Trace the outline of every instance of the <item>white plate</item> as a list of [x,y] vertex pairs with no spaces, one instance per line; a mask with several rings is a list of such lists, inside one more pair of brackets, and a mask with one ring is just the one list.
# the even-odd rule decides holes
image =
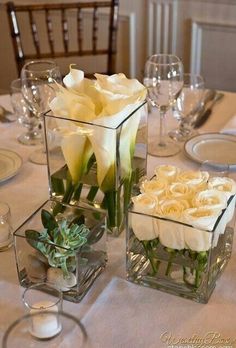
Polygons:
[[7,180],[17,174],[22,165],[22,158],[16,153],[10,150],[6,149],[0,148],[0,182],[5,182],[3,181]]
[[228,164],[232,169],[236,169],[236,136],[220,133],[210,133],[206,134],[201,134],[193,137],[188,140],[185,144],[184,149],[187,156],[191,159],[199,163],[202,163],[207,160],[210,160],[220,164]]

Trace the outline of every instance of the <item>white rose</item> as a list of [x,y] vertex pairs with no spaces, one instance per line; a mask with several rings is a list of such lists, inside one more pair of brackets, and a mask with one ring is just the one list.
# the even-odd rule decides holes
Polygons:
[[196,190],[202,190],[206,188],[207,186],[207,182],[209,177],[209,173],[208,172],[198,171],[182,171],[177,175],[176,182],[179,182],[184,183],[191,186]]
[[212,231],[215,225],[217,219],[223,211],[220,209],[216,209],[205,207],[200,207],[198,208],[192,208],[185,210],[183,215],[185,223],[192,225],[193,227],[186,226],[184,230],[184,236],[186,245],[192,250],[197,251],[205,251],[210,249],[212,245],[212,232],[207,231]]
[[214,237],[213,246],[216,246],[218,241],[219,235],[224,233],[226,229],[226,225],[231,221],[234,215],[235,206],[236,196],[234,196],[230,201],[226,209],[223,213],[220,220],[217,225],[214,231]]
[[186,209],[183,214],[183,221],[188,224],[192,225],[194,227],[210,231],[212,231],[216,222],[217,218],[219,217],[222,212],[222,210],[217,208],[212,208],[201,206],[202,207],[192,208]]
[[174,199],[170,200],[160,201],[155,211],[155,214],[160,217],[175,220],[175,221],[167,221],[159,219],[154,221],[159,224],[159,236],[161,244],[167,247],[174,249],[180,250],[185,248],[183,225],[180,223],[174,222],[182,220],[183,211],[189,206],[187,201],[183,200],[175,200]]
[[226,177],[213,177],[209,179],[208,184],[208,188],[210,189],[214,189],[223,192],[227,195],[228,200],[229,198],[229,197],[236,194],[236,183],[233,179]]
[[164,200],[160,201],[156,208],[155,213],[157,216],[170,219],[177,221],[181,221],[184,210],[189,208],[189,204],[186,200],[182,200],[171,199],[167,200]]
[[176,183],[176,182],[170,185],[168,189],[167,196],[168,198],[181,199],[191,201],[192,198],[195,192],[192,187],[184,183],[178,182],[180,183]]
[[151,193],[158,196],[159,197],[163,196],[163,193],[164,195],[166,188],[167,190],[168,182],[164,179],[154,179],[152,180],[146,180],[142,182],[140,190],[143,193]]
[[202,191],[196,194],[192,201],[194,207],[199,207],[203,206],[211,208],[225,209],[227,206],[227,197],[225,193],[223,192],[218,191],[214,189],[210,189],[212,190],[208,190]]
[[153,195],[144,193],[137,196],[132,197],[133,207],[131,217],[132,215],[131,223],[133,231],[136,237],[140,240],[150,240],[154,239],[158,237],[158,231],[155,225],[152,217],[146,215],[153,215],[153,213],[157,204],[157,198]]
[[176,177],[179,172],[179,168],[176,167],[172,165],[160,165],[155,168],[155,174],[157,177],[158,178],[162,178],[166,179],[169,183],[174,181]]

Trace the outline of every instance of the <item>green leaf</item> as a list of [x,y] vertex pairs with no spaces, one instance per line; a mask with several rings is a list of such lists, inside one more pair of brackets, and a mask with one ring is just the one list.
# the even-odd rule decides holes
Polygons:
[[41,213],[41,217],[42,223],[44,227],[44,228],[48,230],[48,233],[51,237],[51,231],[58,227],[58,224],[54,217],[51,213],[46,210],[42,209]]
[[37,246],[40,235],[41,234],[37,231],[33,230],[26,230],[25,233],[26,239],[29,244],[34,248],[37,250],[38,250]]

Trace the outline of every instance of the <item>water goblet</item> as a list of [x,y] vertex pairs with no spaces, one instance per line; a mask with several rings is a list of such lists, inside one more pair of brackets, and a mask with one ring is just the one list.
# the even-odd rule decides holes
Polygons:
[[11,247],[12,243],[12,234],[11,217],[10,208],[7,203],[3,202],[0,202],[0,251],[2,251],[6,250]]
[[[40,61],[31,61],[25,64],[22,69],[21,74],[22,87],[22,91],[25,101],[29,108],[33,113],[39,120],[39,127],[41,130],[41,138],[44,145],[43,120],[43,114],[50,109],[49,104],[55,96],[55,91],[57,87],[56,83],[61,83],[61,75],[58,67],[54,61],[38,60]],[[45,147],[32,153],[30,157],[30,161],[37,164],[46,164],[46,152]]]
[[178,153],[180,149],[165,133],[165,124],[166,114],[168,110],[176,101],[181,91],[183,84],[183,65],[181,61],[177,56],[169,54],[155,54],[148,59],[145,65],[144,83],[148,91],[148,99],[152,105],[159,109],[160,115],[159,137],[158,141],[150,141],[148,151],[151,155],[163,157],[164,156],[172,156]]
[[201,108],[202,101],[204,93],[204,80],[201,75],[185,73],[183,82],[184,80],[183,88],[179,96],[173,109],[173,116],[180,122],[178,128],[170,132],[169,131],[169,136],[173,139],[177,141],[185,141],[193,135],[193,127],[195,119],[196,114]]
[[15,114],[20,124],[27,128],[27,131],[22,134],[18,136],[17,140],[21,143],[25,145],[37,145],[41,144],[41,136],[40,132],[38,128],[39,124],[39,118],[35,116],[35,115],[28,107],[22,93],[22,87],[21,78],[12,81],[10,87],[11,103]]

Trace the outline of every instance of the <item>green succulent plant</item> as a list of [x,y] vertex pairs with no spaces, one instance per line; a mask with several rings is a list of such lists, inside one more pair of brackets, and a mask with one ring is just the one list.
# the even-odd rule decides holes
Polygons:
[[[68,276],[69,272],[73,272],[76,267],[76,254],[82,247],[86,247],[90,233],[90,230],[82,223],[70,223],[64,218],[58,222],[51,213],[43,209],[42,208],[41,217],[42,223],[44,228],[40,232],[33,230],[26,230],[25,233],[28,243],[46,257],[50,266],[53,267],[61,268],[65,277]],[[86,258],[82,261],[86,262]]]

